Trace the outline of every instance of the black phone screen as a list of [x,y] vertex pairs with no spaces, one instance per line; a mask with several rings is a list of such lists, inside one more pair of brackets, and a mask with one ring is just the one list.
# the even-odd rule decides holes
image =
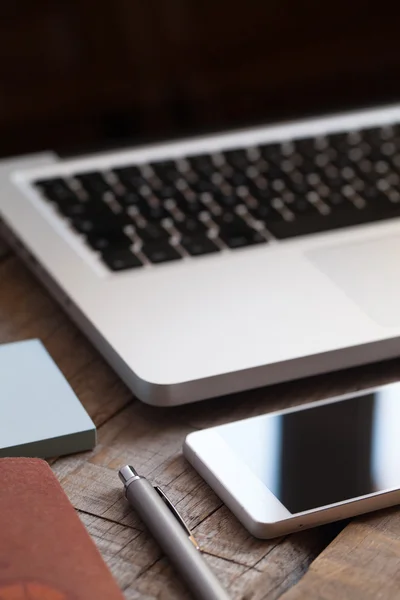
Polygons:
[[400,487],[400,383],[378,389],[374,392],[285,414],[259,417],[227,425],[218,429],[218,433],[233,450],[290,512],[294,514],[373,493]]

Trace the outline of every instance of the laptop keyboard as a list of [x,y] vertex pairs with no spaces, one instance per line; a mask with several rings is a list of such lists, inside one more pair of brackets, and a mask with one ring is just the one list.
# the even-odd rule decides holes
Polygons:
[[224,250],[268,243],[271,239],[281,240],[400,216],[400,126],[395,125],[237,149],[139,165],[126,165],[106,171],[96,171],[34,182],[45,199],[51,203],[93,250],[99,253],[103,262],[112,272],[214,253]]

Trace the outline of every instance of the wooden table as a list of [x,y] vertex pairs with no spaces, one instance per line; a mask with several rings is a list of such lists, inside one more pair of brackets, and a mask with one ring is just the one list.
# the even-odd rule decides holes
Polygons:
[[136,400],[90,344],[19,261],[9,254],[0,258],[0,343],[33,338],[40,338],[59,366],[98,427],[99,440],[95,451],[55,460],[52,467],[128,599],[185,599],[189,595],[142,524],[126,505],[117,475],[118,468],[126,463],[132,463],[145,475],[164,488],[193,529],[208,561],[235,599],[252,600],[283,598],[287,600],[318,598],[337,600],[358,600],[400,598],[400,510],[392,509],[355,519],[350,522],[326,526],[270,541],[260,541],[252,538],[182,456],[181,445],[187,433],[204,427],[270,411],[400,378],[400,360],[286,384],[189,406],[164,409],[147,406]]

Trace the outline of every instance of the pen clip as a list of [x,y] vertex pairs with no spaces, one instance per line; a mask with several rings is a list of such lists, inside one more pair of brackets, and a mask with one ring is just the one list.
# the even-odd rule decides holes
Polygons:
[[155,491],[156,491],[162,500],[180,524],[187,534],[189,539],[193,544],[197,550],[200,550],[199,546],[193,535],[190,530],[185,523],[182,517],[175,507],[165,494],[160,487],[154,486]]

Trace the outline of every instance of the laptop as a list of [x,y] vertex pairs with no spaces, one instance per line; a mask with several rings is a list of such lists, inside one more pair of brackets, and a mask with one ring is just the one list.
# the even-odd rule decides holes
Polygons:
[[12,190],[0,200],[4,235],[139,399],[150,404],[168,407],[398,356],[400,347],[400,105],[328,116],[92,155],[12,172]]

